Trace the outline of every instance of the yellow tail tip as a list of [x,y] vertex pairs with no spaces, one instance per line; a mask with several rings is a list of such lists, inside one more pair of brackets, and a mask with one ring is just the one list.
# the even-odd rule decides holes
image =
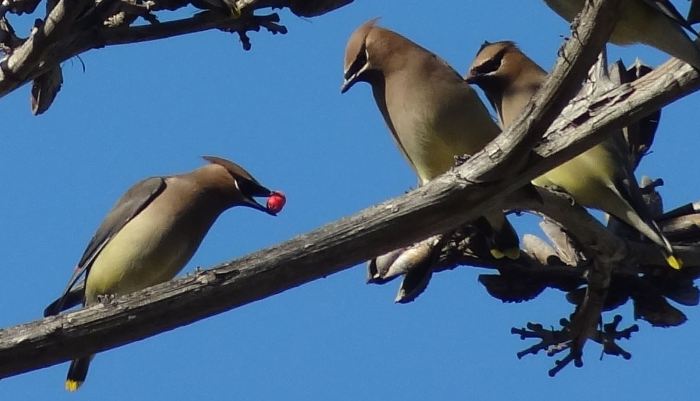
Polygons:
[[513,260],[517,260],[520,256],[520,248],[513,248],[502,250],[495,248],[491,248],[490,253],[492,257],[498,260],[506,258]]
[[669,255],[666,259],[668,265],[674,269],[679,270],[683,267],[683,263],[681,259],[677,258],[673,255]]
[[75,380],[69,379],[67,379],[65,383],[65,389],[70,392],[74,392],[77,391],[82,384],[83,382]]

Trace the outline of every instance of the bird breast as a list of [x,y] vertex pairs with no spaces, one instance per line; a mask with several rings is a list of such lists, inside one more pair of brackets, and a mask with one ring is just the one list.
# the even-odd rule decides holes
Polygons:
[[454,167],[454,155],[473,154],[482,148],[491,139],[497,135],[498,129],[491,120],[484,106],[466,84],[460,85],[440,86],[439,80],[426,80],[424,85],[414,79],[409,85],[407,80],[388,80],[386,93],[387,117],[394,129],[397,141],[419,176],[422,182],[428,181]]
[[95,260],[89,271],[86,288],[86,304],[94,303],[98,295],[111,294],[123,294],[135,291],[172,279],[185,265],[195,252],[216,216],[205,218],[194,216],[186,211],[180,213],[155,205],[164,199],[158,198],[122,228],[105,246]]

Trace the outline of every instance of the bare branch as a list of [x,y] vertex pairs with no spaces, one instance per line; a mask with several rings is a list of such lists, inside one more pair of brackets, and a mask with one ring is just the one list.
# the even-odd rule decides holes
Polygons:
[[[6,12],[17,13],[32,12],[39,2],[35,0],[9,1],[9,5],[0,11],[0,48],[6,55],[0,62],[0,98],[32,80],[40,80],[35,86],[44,90],[40,105],[37,96],[33,97],[33,111],[38,114],[47,109],[61,85],[55,85],[59,63],[89,50],[108,46],[156,40],[213,29],[238,34],[245,50],[252,48],[247,32],[259,31],[261,27],[274,34],[287,32],[286,27],[279,24],[278,14],[254,15],[255,11],[264,8],[277,8],[290,7],[295,14],[302,16],[317,16],[353,2],[350,0],[184,0],[105,0],[98,2],[87,0],[46,0],[49,11],[43,21],[39,19],[28,38],[17,38],[5,16]],[[207,10],[183,19],[161,22],[152,12],[163,12],[187,7],[191,3]],[[150,23],[146,25],[133,25],[140,16]],[[39,79],[48,72],[49,77]]]

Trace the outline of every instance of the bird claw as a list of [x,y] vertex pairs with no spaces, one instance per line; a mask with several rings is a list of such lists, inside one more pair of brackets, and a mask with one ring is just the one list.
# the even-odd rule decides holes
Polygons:
[[[547,356],[551,357],[567,350],[570,352],[561,359],[555,361],[554,367],[547,372],[551,378],[573,361],[575,367],[583,367],[582,350],[576,345],[581,343],[572,337],[571,322],[567,319],[560,319],[561,329],[546,329],[543,325],[535,323],[527,323],[526,328],[512,328],[510,333],[519,335],[522,340],[530,338],[540,339],[540,342],[516,354],[519,359],[529,354],[534,355],[545,349]],[[636,324],[622,330],[617,329],[622,319],[621,315],[616,315],[611,322],[603,325],[602,329],[597,330],[590,339],[603,346],[601,357],[605,354],[616,356],[620,356],[625,359],[630,359],[632,355],[617,344],[617,340],[630,338],[631,334],[640,330]]]
[[471,158],[471,155],[469,154],[464,154],[460,155],[455,155],[454,158],[454,167],[458,167],[465,163],[466,162]]
[[106,294],[102,295],[98,295],[97,298],[98,302],[104,306],[108,306],[108,305],[112,304],[116,297],[114,294]]

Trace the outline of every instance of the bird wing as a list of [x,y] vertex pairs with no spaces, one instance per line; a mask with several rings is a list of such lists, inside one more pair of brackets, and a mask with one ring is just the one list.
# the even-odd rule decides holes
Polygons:
[[616,179],[614,185],[620,195],[629,203],[645,225],[647,225],[648,233],[640,227],[634,227],[648,238],[664,248],[666,252],[667,261],[672,268],[678,269],[682,266],[678,260],[673,255],[673,249],[669,241],[663,234],[660,228],[653,219],[650,209],[643,200],[642,193],[633,176],[629,175],[626,177]]
[[622,197],[625,200],[629,203],[637,214],[648,224],[653,220],[648,207],[643,199],[641,191],[633,176],[627,175],[629,176],[617,178],[614,183],[615,188]]
[[612,180],[613,187],[618,193],[635,211],[647,224],[652,221],[652,217],[648,207],[644,201],[642,194],[630,165],[626,161],[628,160],[627,153],[627,144],[622,135],[616,132],[610,139],[601,143],[612,156],[619,164],[618,168]]
[[54,315],[77,304],[76,299],[82,300],[84,292],[84,285],[82,291],[71,291],[80,278],[85,273],[87,278],[90,267],[105,245],[130,221],[152,202],[166,187],[164,177],[152,177],[139,182],[129,189],[117,202],[100,225],[83,254],[68,284],[61,297],[49,305],[44,312],[45,316]]
[[389,113],[386,98],[386,81],[383,81],[382,83],[373,88],[373,93],[377,105],[395,141],[404,157],[405,157],[413,169],[417,172],[417,167],[407,151],[399,136]]
[[691,25],[679,12],[672,3],[668,0],[643,0],[644,4],[645,3],[654,9],[660,12],[689,31],[698,36],[698,33]]

